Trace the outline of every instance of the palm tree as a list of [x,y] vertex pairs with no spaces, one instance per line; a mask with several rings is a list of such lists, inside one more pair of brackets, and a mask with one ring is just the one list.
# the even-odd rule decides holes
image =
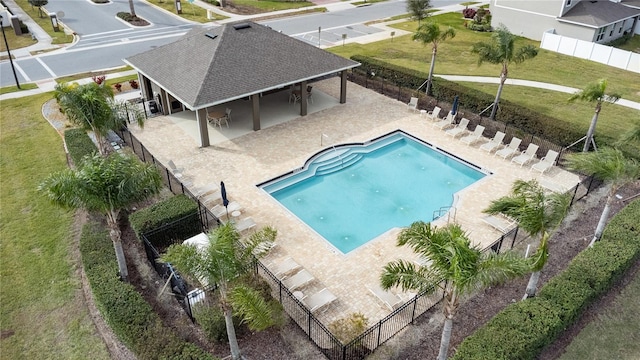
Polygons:
[[444,311],[445,321],[442,334],[438,360],[446,360],[453,322],[458,309],[461,296],[524,274],[529,270],[529,264],[525,259],[511,252],[500,254],[492,252],[482,252],[476,246],[472,246],[466,234],[458,224],[449,224],[441,228],[433,227],[428,223],[417,221],[408,228],[403,229],[398,238],[398,246],[409,245],[423,260],[423,265],[417,265],[409,261],[399,260],[388,263],[384,268],[381,277],[381,285],[385,290],[398,285],[404,290],[416,290],[420,292],[432,293],[440,289],[444,291],[445,297]]
[[242,358],[235,333],[232,317],[234,312],[239,313],[252,329],[257,330],[265,329],[274,323],[273,311],[259,292],[246,286],[233,284],[233,281],[250,270],[252,261],[266,253],[275,240],[277,234],[276,230],[270,227],[266,227],[253,234],[247,239],[242,239],[231,221],[218,227],[208,234],[210,244],[200,248],[190,245],[177,244],[170,246],[165,255],[161,257],[162,261],[169,262],[186,275],[193,279],[197,279],[205,283],[217,285],[217,289],[219,296],[219,304],[224,314],[226,327],[232,358],[236,360]]
[[551,235],[551,231],[559,225],[566,215],[570,205],[571,198],[569,193],[556,193],[546,194],[536,180],[525,181],[517,180],[513,185],[510,195],[505,196],[493,201],[484,212],[490,214],[503,214],[517,221],[519,226],[532,237],[540,236],[540,242],[536,252],[532,258],[533,270],[524,295],[523,299],[535,296],[538,281],[542,270],[547,261],[549,250],[548,241]]
[[425,44],[432,43],[432,55],[426,91],[427,95],[431,93],[432,81],[438,45],[442,42],[454,37],[456,36],[455,30],[451,27],[444,31],[441,30],[438,24],[429,22],[419,26],[418,31],[413,36],[413,40],[418,40]]
[[107,157],[95,155],[86,159],[79,170],[68,169],[51,175],[40,184],[39,189],[54,203],[60,206],[73,209],[83,208],[89,211],[94,211],[105,215],[118,263],[120,277],[124,281],[128,281],[128,274],[118,221],[120,210],[129,207],[137,202],[144,200],[159,192],[162,183],[160,175],[155,165],[143,163],[133,156],[114,153]]
[[640,165],[636,160],[627,158],[624,155],[620,150],[612,148],[604,148],[597,152],[573,154],[567,157],[567,164],[570,169],[592,175],[601,180],[608,183],[610,187],[606,203],[598,223],[594,236],[589,245],[591,247],[599,240],[602,235],[610,210],[611,205],[615,200],[616,192],[623,186],[640,178]]
[[615,103],[621,96],[617,93],[606,95],[607,79],[601,79],[597,82],[588,84],[584,89],[573,94],[569,99],[570,103],[576,100],[586,101],[591,103],[595,102],[596,104],[594,113],[585,139],[585,143],[582,151],[585,152],[589,151],[590,145],[592,141],[596,126],[599,114],[601,110],[603,102]]
[[113,94],[110,87],[106,86],[101,86],[93,82],[82,85],[63,83],[56,85],[54,96],[58,102],[62,111],[66,114],[70,121],[81,128],[94,133],[100,154],[106,155],[107,148],[104,140],[109,130],[115,130],[120,128],[129,118],[133,117],[139,126],[144,126],[144,118],[139,110],[133,108],[123,111],[125,104],[113,101]]
[[516,49],[515,44],[516,36],[511,33],[502,23],[493,33],[491,39],[491,43],[480,42],[473,45],[472,52],[479,55],[478,65],[481,65],[484,61],[494,64],[501,64],[502,68],[498,90],[494,101],[490,118],[494,121],[503,87],[508,75],[508,66],[511,62],[518,64],[534,57],[538,54],[538,49],[531,45],[527,45]]

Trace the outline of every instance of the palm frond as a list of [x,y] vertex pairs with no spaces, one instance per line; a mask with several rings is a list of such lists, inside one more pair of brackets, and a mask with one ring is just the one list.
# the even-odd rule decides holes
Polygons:
[[613,148],[603,148],[596,152],[571,154],[567,158],[567,165],[569,169],[592,175],[601,180],[613,183],[618,186],[640,178],[640,166],[636,160],[627,158],[624,155],[620,150]]
[[247,249],[247,253],[253,255],[258,258],[262,257],[269,251],[270,251],[274,244],[277,236],[277,230],[270,226],[266,226],[261,229],[251,234],[249,238],[243,240],[243,244]]
[[395,286],[400,287],[403,291],[414,290],[419,292],[428,291],[435,285],[441,281],[442,277],[435,274],[425,267],[419,267],[410,262],[402,260],[391,262],[384,266],[380,279],[380,283],[383,289],[389,289]]
[[523,275],[532,270],[531,269],[529,261],[518,254],[514,252],[509,251],[499,254],[489,252],[482,255],[482,259],[478,263],[477,273],[473,277],[469,277],[467,281],[459,286],[459,290],[461,294],[469,293],[490,286],[502,283],[506,280]]
[[264,298],[259,291],[245,286],[238,286],[231,291],[230,298],[232,306],[236,313],[240,315],[242,319],[252,331],[262,331],[275,324],[273,308]]

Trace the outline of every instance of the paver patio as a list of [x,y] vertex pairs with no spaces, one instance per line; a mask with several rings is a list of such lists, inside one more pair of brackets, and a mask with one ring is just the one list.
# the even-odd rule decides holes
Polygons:
[[[229,128],[209,129],[213,145],[206,148],[199,148],[195,117],[190,120],[187,113],[150,118],[143,129],[131,128],[134,134],[152,154],[165,164],[170,160],[185,168],[185,175],[198,186],[224,181],[230,200],[239,202],[244,208],[238,220],[250,215],[259,225],[273,225],[278,231],[277,245],[264,260],[267,265],[291,257],[314,276],[315,280],[301,289],[307,295],[326,287],[339,299],[318,315],[319,319],[326,324],[355,312],[362,312],[372,324],[389,314],[390,310],[368,290],[367,286],[377,282],[383,265],[396,258],[417,259],[408,248],[398,248],[395,244],[399,229],[393,229],[346,255],[339,252],[256,185],[299,167],[313,154],[332,145],[347,142],[363,142],[398,129],[402,130],[492,172],[489,176],[460,191],[454,204],[457,210],[456,219],[468,233],[473,242],[485,248],[502,234],[482,221],[482,209],[486,208],[491,200],[507,194],[516,179],[542,178],[567,188],[573,187],[579,180],[578,176],[555,167],[543,175],[527,166],[521,167],[479,149],[481,142],[473,146],[467,146],[431,126],[425,116],[407,110],[407,105],[349,82],[346,104],[338,104],[338,77],[314,83],[314,104],[310,104],[310,114],[304,117],[284,116],[281,121],[268,122],[264,113],[263,129],[255,132],[250,130],[251,117],[242,115],[242,106],[236,103]],[[284,93],[275,100],[284,112],[296,114]],[[443,224],[445,220],[441,218],[435,224]],[[246,131],[237,130],[246,126]]]

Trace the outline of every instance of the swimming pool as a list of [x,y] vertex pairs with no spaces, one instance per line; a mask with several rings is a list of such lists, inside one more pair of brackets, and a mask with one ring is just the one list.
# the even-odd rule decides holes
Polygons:
[[455,193],[489,174],[476,166],[454,157],[399,130],[363,144],[346,144],[330,148],[311,157],[303,167],[274,179],[258,185],[308,226],[343,253],[348,253],[394,227],[405,227],[418,220],[432,221],[434,211],[452,204]]

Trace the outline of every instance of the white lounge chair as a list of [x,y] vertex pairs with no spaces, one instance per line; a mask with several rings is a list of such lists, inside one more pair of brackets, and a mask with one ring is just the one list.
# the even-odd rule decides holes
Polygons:
[[435,106],[433,110],[428,112],[427,115],[430,119],[432,121],[434,121],[439,120],[439,116],[441,109],[440,107],[436,106]]
[[418,98],[416,97],[411,97],[410,102],[406,105],[408,105],[409,110],[416,111],[418,111],[417,104],[418,106]]
[[242,232],[246,230],[248,230],[256,226],[256,224],[254,220],[250,217],[246,217],[235,224],[235,227],[238,232]]
[[518,164],[522,166],[535,158],[539,146],[532,143],[530,143],[525,151],[511,160],[514,163]]
[[460,141],[468,145],[471,145],[477,141],[480,140],[485,129],[485,127],[481,125],[477,125],[472,134],[465,136],[460,139]]
[[282,280],[283,285],[285,285],[290,291],[294,291],[294,290],[303,286],[315,279],[307,270],[303,269],[295,274]]
[[183,176],[183,174],[184,168],[178,168],[173,161],[174,160],[169,160],[168,163],[169,170],[173,173],[176,178],[179,178]]
[[446,134],[454,137],[454,138],[467,132],[467,127],[469,123],[469,120],[465,118],[462,118],[459,124],[452,128],[445,131]]
[[505,159],[515,154],[519,151],[519,147],[522,140],[516,137],[513,137],[510,142],[508,146],[504,148],[497,151],[496,151],[495,155],[503,157]]
[[541,161],[533,165],[532,164],[531,170],[537,170],[543,173],[547,170],[551,168],[554,164],[559,154],[558,152],[552,150],[548,150],[547,154],[541,160]]
[[439,128],[439,129],[443,129],[455,123],[455,115],[449,112],[446,118],[437,122],[433,123],[433,126]]
[[300,269],[301,267],[297,262],[290,257],[289,257],[280,262],[273,267],[273,273],[276,277],[281,279],[290,274]]
[[235,201],[231,201],[226,208],[223,205],[219,204],[215,205],[211,210],[212,214],[217,218],[219,219],[227,215],[227,213],[231,214],[232,212],[241,210],[242,208],[240,204]]
[[506,217],[506,216],[489,215],[484,217],[483,216],[483,221],[496,229],[501,232],[506,233],[512,229],[517,223],[515,220]]
[[552,180],[542,177],[541,177],[538,182],[544,189],[549,191],[551,192],[562,193],[566,193],[569,189],[565,187],[564,186],[552,181]]
[[391,292],[383,289],[377,284],[367,287],[369,291],[373,294],[387,306],[392,311],[396,309],[401,306],[405,302],[398,295]]
[[505,133],[498,131],[490,141],[482,145],[481,146],[480,148],[489,152],[490,153],[501,145],[503,140],[505,136]]
[[300,299],[303,304],[313,313],[327,306],[333,302],[337,300],[337,297],[326,288],[325,288],[312,295],[308,296],[304,296]]

